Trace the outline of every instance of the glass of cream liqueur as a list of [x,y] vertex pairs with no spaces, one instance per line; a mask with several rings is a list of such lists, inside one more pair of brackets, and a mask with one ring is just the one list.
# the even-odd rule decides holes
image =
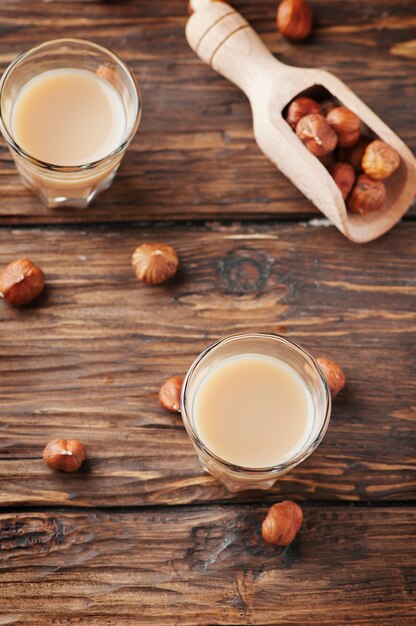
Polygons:
[[138,127],[141,113],[141,101],[139,88],[130,70],[114,53],[96,44],[87,41],[71,39],[60,39],[41,44],[20,55],[6,70],[0,83],[0,128],[9,146],[24,184],[38,194],[47,207],[67,206],[85,209],[93,198],[111,185],[122,158]]
[[260,334],[242,334],[228,337],[212,345],[199,356],[189,370],[182,388],[182,417],[188,433],[194,445],[203,468],[219,480],[232,492],[247,489],[268,489],[275,483],[276,479],[307,458],[320,443],[328,427],[331,409],[331,399],[326,379],[314,359],[299,346],[278,335]]

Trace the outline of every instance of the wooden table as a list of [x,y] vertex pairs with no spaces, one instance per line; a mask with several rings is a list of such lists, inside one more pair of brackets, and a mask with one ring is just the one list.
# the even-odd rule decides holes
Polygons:
[[[60,1],[54,2],[2,0],[0,11],[0,61],[3,69],[22,50],[40,41],[61,36],[88,38],[117,50],[132,67],[142,85],[144,104],[143,122],[112,188],[87,211],[46,211],[21,185],[3,141],[0,154],[0,266],[24,255],[41,264],[47,276],[47,291],[26,310],[0,305],[0,550],[0,624],[173,625],[412,625],[416,622],[415,459],[415,224],[413,210],[390,234],[362,247],[346,241],[261,154],[254,143],[248,105],[239,91],[197,60],[184,41],[185,0]],[[328,434],[317,452],[268,492],[231,495],[201,470],[179,416],[164,412],[157,400],[158,385],[171,374],[184,373],[196,355],[218,337],[247,330],[278,332],[304,345],[312,354],[327,353],[345,367],[349,386],[337,397]],[[274,27],[275,0],[236,0],[235,5],[251,20],[271,49],[287,63],[325,67],[339,75],[414,149],[416,145],[415,103],[415,17],[413,0],[313,0],[317,23],[311,42],[295,46],[282,40]],[[178,277],[164,287],[148,288],[137,283],[130,264],[131,251],[143,241],[166,241],[175,246],[182,262]],[[305,523],[296,541],[286,549],[270,547],[261,540],[260,524],[270,502],[293,498],[303,506]],[[56,436],[80,438],[89,448],[89,460],[82,471],[71,476],[51,472],[40,461],[45,442]]]

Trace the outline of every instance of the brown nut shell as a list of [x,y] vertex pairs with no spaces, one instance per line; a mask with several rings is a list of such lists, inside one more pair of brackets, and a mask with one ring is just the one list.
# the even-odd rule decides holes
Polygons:
[[348,199],[347,205],[349,210],[352,212],[360,214],[365,214],[377,211],[383,208],[386,197],[386,190],[382,181],[374,180],[366,175],[361,173],[358,177]]
[[326,116],[328,122],[338,135],[338,146],[346,148],[351,147],[357,143],[361,135],[360,129],[361,127],[361,123],[358,116],[347,108],[343,106],[337,106],[329,111]]
[[310,114],[322,114],[322,110],[320,104],[314,100],[310,98],[306,97],[300,97],[293,100],[290,104],[287,111],[286,120],[293,129],[295,129],[297,124],[303,116]]
[[28,259],[22,258],[11,263],[0,275],[0,294],[6,301],[15,306],[20,306],[27,305],[43,291],[45,283],[45,279],[43,271],[34,263]]
[[343,106],[339,106],[332,109],[327,113],[326,118],[331,127],[339,134],[347,134],[359,131],[361,123],[358,116],[347,108]]
[[300,41],[308,37],[312,31],[313,19],[313,15],[312,10],[309,5],[305,0],[282,0],[278,6],[276,19],[277,23],[277,27],[279,31],[285,38],[296,41]]
[[330,389],[331,397],[333,400],[343,388],[346,383],[346,378],[344,372],[340,366],[334,361],[326,357],[321,356],[316,359],[328,383]]
[[350,163],[357,173],[362,171],[361,164],[362,157],[367,146],[372,140],[367,136],[361,135],[359,139],[356,144],[352,147],[348,148],[342,148],[339,150],[338,159],[341,161]]
[[323,157],[333,151],[337,144],[337,136],[335,132],[328,123],[323,115],[315,114],[310,114],[303,117],[298,123],[296,127],[296,133],[308,149],[314,154],[319,157]]
[[269,510],[267,515],[262,524],[262,535],[264,540],[269,543],[280,546],[286,546],[292,543],[301,527],[303,520],[303,513],[301,508],[294,501],[283,501],[272,506]]
[[386,143],[380,140],[375,140],[368,144],[363,154],[361,162],[362,169],[367,175],[376,180],[382,180],[389,177],[400,165],[400,157],[398,153]]
[[141,281],[149,285],[155,285],[163,283],[173,277],[176,273],[179,263],[178,257],[173,247],[167,244],[161,243],[145,243],[138,247],[133,254],[132,258],[132,262],[137,278]]
[[80,468],[87,455],[86,447],[78,440],[55,439],[48,442],[43,452],[43,458],[44,462],[50,469],[59,470],[66,472],[75,472]]
[[356,175],[353,167],[349,163],[337,162],[328,167],[328,170],[341,192],[343,199],[345,200],[349,194],[354,184]]
[[357,144],[361,136],[360,131],[354,131],[350,133],[338,133],[338,145],[342,148],[350,148]]
[[181,394],[184,377],[180,376],[174,376],[167,379],[161,386],[159,392],[159,401],[164,408],[172,412],[181,412]]

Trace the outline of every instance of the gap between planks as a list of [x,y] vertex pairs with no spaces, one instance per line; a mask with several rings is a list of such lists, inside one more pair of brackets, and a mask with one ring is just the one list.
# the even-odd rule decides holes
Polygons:
[[[117,221],[105,220],[86,222],[26,222],[18,220],[7,222],[0,217],[0,231],[17,230],[38,230],[42,229],[53,230],[66,230],[71,231],[92,229],[109,228],[116,230],[128,230],[132,228],[147,228],[156,230],[160,228],[181,227],[203,227],[214,228],[218,226],[228,226],[233,225],[250,227],[251,226],[263,226],[267,225],[271,227],[281,224],[309,227],[335,227],[328,219],[321,215],[300,214],[295,216],[290,215],[284,216],[270,216],[263,218],[249,216],[222,219],[214,218],[208,219],[204,218],[198,219],[154,220],[156,221],[125,220]],[[405,215],[396,227],[403,223],[416,223],[416,212]]]
[[[243,499],[227,500],[216,500],[201,502],[171,505],[164,504],[126,505],[111,506],[99,505],[85,506],[49,505],[26,505],[0,507],[0,514],[35,513],[64,512],[76,513],[97,512],[120,514],[127,514],[137,512],[151,512],[166,510],[188,510],[215,507],[229,507],[242,506],[259,509],[270,506],[274,502],[286,499],[284,495],[278,496],[272,494],[266,495],[264,500],[251,502]],[[365,509],[385,509],[416,508],[416,501],[412,500],[390,501],[354,501],[332,500],[299,500],[300,506],[313,509],[318,508],[338,509],[342,508]]]

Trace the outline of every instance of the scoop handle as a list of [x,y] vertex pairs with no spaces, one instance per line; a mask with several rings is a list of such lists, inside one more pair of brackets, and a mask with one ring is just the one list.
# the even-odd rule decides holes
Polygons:
[[247,21],[230,4],[216,0],[199,3],[203,6],[199,7],[195,0],[196,10],[189,19],[186,26],[186,37],[190,46],[202,60],[226,78],[235,84],[250,97],[258,88],[259,84],[271,71],[275,72],[289,67],[274,58],[274,57]]

